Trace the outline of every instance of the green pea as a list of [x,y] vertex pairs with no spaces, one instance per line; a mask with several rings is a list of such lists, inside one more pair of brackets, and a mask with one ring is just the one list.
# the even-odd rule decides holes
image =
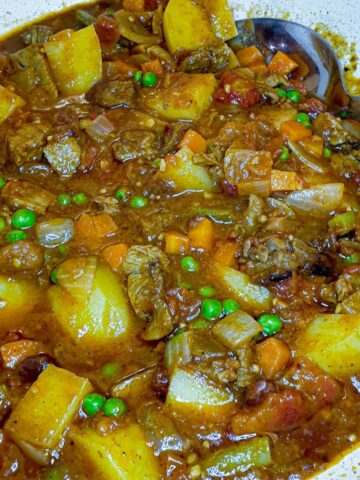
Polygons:
[[281,329],[282,325],[282,321],[277,315],[269,313],[265,314],[263,314],[258,318],[258,322],[263,328],[263,333],[266,335],[272,335],[276,333]]
[[2,189],[6,184],[7,183],[5,178],[1,177],[0,178],[0,189]]
[[352,116],[352,112],[348,110],[344,109],[345,110],[341,110],[338,114],[338,117],[342,119],[344,119],[351,118]]
[[156,168],[159,168],[161,163],[162,158],[161,160],[161,158],[159,158],[155,159],[152,163],[152,166]]
[[2,217],[0,217],[0,231],[3,231],[5,229],[6,225],[6,220]]
[[191,328],[194,329],[205,329],[210,327],[211,326],[211,322],[203,318],[199,318],[194,320],[190,323]]
[[192,290],[193,288],[191,283],[186,281],[182,281],[179,283],[179,287],[183,288],[187,290]]
[[62,480],[64,479],[64,475],[60,472],[58,468],[54,467],[50,469],[44,474],[44,480]]
[[128,193],[126,188],[124,187],[122,187],[116,190],[114,195],[117,200],[121,201],[125,201],[127,198],[127,193]]
[[306,122],[310,122],[310,118],[309,115],[303,112],[299,112],[296,118],[296,121],[300,123]]
[[7,241],[12,243],[15,242],[19,241],[27,239],[26,238],[26,234],[24,231],[20,230],[12,230],[7,233],[6,238]]
[[200,296],[205,297],[211,297],[215,295],[215,289],[211,286],[204,286],[200,288],[199,291]]
[[12,226],[16,229],[23,229],[23,230],[31,228],[34,225],[36,221],[36,216],[34,212],[28,209],[18,209],[13,215],[11,221]]
[[80,192],[75,194],[74,194],[72,198],[72,201],[76,204],[80,206],[85,204],[86,203],[88,199],[86,194],[82,192]]
[[282,97],[286,97],[287,95],[286,91],[284,89],[280,88],[277,88],[275,89],[277,94]]
[[289,157],[289,150],[284,144],[282,147],[282,152],[279,158],[282,161],[286,161]]
[[218,300],[213,298],[203,300],[201,307],[201,310],[202,314],[205,319],[210,320],[218,318],[221,314],[223,309],[222,303]]
[[105,403],[105,398],[101,395],[97,393],[93,393],[89,394],[84,398],[82,407],[84,411],[87,415],[92,416],[96,415],[104,406],[106,402]]
[[312,128],[312,125],[310,121],[306,121],[302,122],[302,125],[307,128],[310,129]]
[[346,264],[351,265],[360,263],[360,254],[356,253],[355,253],[351,255],[346,257],[343,259]]
[[109,398],[105,403],[103,407],[103,411],[106,416],[119,416],[123,415],[126,411],[127,410],[126,405],[123,400],[122,400],[118,398]]
[[148,202],[147,198],[146,198],[142,196],[134,196],[130,201],[130,206],[133,208],[138,209],[142,208],[146,206]]
[[186,256],[182,258],[180,263],[181,267],[184,271],[192,273],[193,272],[195,272],[199,270],[199,264],[193,257],[189,256]]
[[232,299],[225,299],[223,302],[223,310],[226,315],[228,315],[235,312],[239,310],[240,308],[239,304],[234,300]]
[[137,70],[139,71],[136,71],[133,78],[135,82],[139,82],[142,78],[143,75],[141,70]]
[[286,98],[295,103],[297,103],[300,101],[301,97],[300,93],[296,90],[288,90],[286,93]]
[[65,207],[70,205],[72,200],[70,195],[69,195],[65,193],[61,193],[63,194],[59,194],[57,198],[57,202],[61,207]]
[[331,158],[332,156],[332,152],[330,148],[326,147],[324,147],[323,152],[323,156],[326,158]]
[[55,269],[53,269],[50,274],[50,279],[53,284],[57,284],[58,280],[57,275],[57,270]]
[[152,72],[147,72],[142,76],[141,81],[142,86],[147,87],[154,87],[157,83],[157,76]]
[[105,364],[102,368],[102,372],[104,376],[108,377],[112,377],[119,373],[119,365],[115,362]]

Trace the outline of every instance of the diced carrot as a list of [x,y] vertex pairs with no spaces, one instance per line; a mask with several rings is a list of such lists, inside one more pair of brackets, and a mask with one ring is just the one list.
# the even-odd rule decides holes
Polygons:
[[157,59],[155,59],[142,64],[141,67],[143,73],[150,72],[154,73],[158,75],[162,74],[163,72],[163,67],[159,60]]
[[0,351],[3,363],[6,368],[13,368],[24,359],[29,356],[35,355],[41,352],[45,352],[44,346],[40,342],[29,340],[24,339],[8,343],[6,343],[0,347]]
[[281,372],[286,366],[291,356],[291,352],[289,347],[282,341],[274,337],[269,338],[255,346],[255,350],[257,355],[258,363],[263,373],[266,377],[270,378],[274,377],[277,373]]
[[290,140],[294,141],[298,141],[304,138],[313,136],[311,130],[307,128],[299,122],[295,121],[286,121],[281,123],[280,128],[280,133],[285,136],[287,136]]
[[122,270],[122,266],[127,254],[129,247],[127,244],[121,243],[117,243],[119,244],[110,245],[106,247],[102,250],[102,255],[104,259],[115,272],[120,273]]
[[133,76],[137,69],[136,65],[121,59],[115,61],[103,62],[103,69],[105,77],[111,77],[116,75],[121,74],[125,75],[129,77]]
[[191,225],[188,232],[188,236],[190,241],[191,248],[196,249],[211,250],[213,246],[214,242],[214,235],[215,235],[213,222],[207,218],[202,218],[195,223],[195,225]]
[[112,218],[108,213],[103,213],[98,215],[94,215],[92,218],[95,230],[96,230],[96,234],[101,238],[103,238],[111,234],[116,232],[118,229],[118,227]]
[[278,73],[283,75],[287,75],[296,69],[299,65],[286,54],[280,51],[278,51],[274,56],[268,66],[268,70],[273,73]]
[[171,231],[166,233],[165,234],[165,251],[167,254],[182,255],[188,253],[190,246],[190,242],[189,238],[185,235],[175,231]]
[[271,173],[271,191],[290,191],[297,190],[301,189],[301,182],[297,173],[296,172],[282,171],[273,169]]
[[252,63],[248,65],[248,68],[252,70],[255,74],[267,73],[268,71],[267,65],[266,64],[264,60],[260,60]]
[[100,246],[104,238],[112,233],[114,233],[119,229],[109,214],[105,213],[98,215],[91,215],[87,213],[83,213],[77,220],[75,226],[77,235],[82,242],[92,249]]
[[214,261],[223,265],[230,267],[235,267],[235,255],[239,247],[235,242],[230,242],[220,241],[216,243],[215,248]]
[[184,135],[180,141],[177,148],[180,149],[184,147],[184,146],[188,146],[192,151],[194,153],[203,153],[206,151],[207,147],[207,143],[206,141],[200,134],[193,130],[188,130]]
[[294,61],[298,64],[298,67],[294,70],[294,74],[295,78],[302,80],[308,75],[310,71],[309,67],[304,61],[299,54],[293,53],[287,55]]
[[123,7],[126,11],[135,12],[140,12],[145,10],[145,0],[123,0]]
[[312,137],[305,138],[300,141],[299,143],[309,154],[313,155],[318,158],[321,158],[323,153],[324,143],[323,139],[317,135],[313,135]]
[[236,56],[241,66],[249,66],[249,65],[254,63],[255,62],[264,62],[265,60],[264,56],[262,54],[256,46],[251,46],[249,47],[243,48],[239,50],[236,54]]

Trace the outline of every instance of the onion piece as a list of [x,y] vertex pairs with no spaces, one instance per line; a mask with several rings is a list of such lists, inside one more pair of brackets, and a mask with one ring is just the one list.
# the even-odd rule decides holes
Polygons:
[[236,311],[217,322],[213,328],[212,331],[216,339],[233,351],[236,352],[244,345],[249,343],[253,337],[262,331],[262,328],[259,323],[254,320],[250,315],[242,311]]
[[184,452],[188,447],[188,441],[184,440],[176,428],[170,417],[167,417],[160,405],[157,403],[152,403],[144,406],[140,411],[138,417],[139,423],[143,428],[148,437],[152,442],[157,456],[159,453],[171,451],[174,452]]
[[295,191],[288,194],[285,200],[286,204],[298,211],[309,214],[315,217],[321,217],[338,208],[342,201],[344,192],[344,183],[335,183],[331,184],[318,185],[312,188],[299,191]]
[[92,123],[90,127],[86,128],[86,133],[94,140],[98,142],[104,142],[108,137],[115,129],[113,123],[109,120],[105,114],[102,114],[95,119]]
[[69,259],[65,261],[56,267],[56,278],[57,284],[63,288],[79,302],[86,303],[90,295],[95,276],[97,265],[97,258],[94,256],[89,256],[87,257],[77,257]]
[[252,467],[262,467],[270,465],[272,462],[269,437],[257,437],[245,441],[241,441],[239,444],[223,448],[210,455],[202,462],[202,466],[209,477],[222,478],[239,475],[245,472]]
[[328,173],[329,169],[326,164],[315,157],[307,153],[298,143],[288,140],[288,145],[299,160],[302,163],[307,167],[316,172],[321,174]]
[[48,248],[55,248],[59,246],[68,242],[74,235],[74,223],[72,219],[66,218],[55,218],[57,219],[48,220],[41,222],[36,225],[36,231],[40,244]]
[[179,364],[184,364],[188,363],[191,359],[191,332],[183,332],[172,337],[167,343],[165,348],[164,357],[164,362],[167,368],[170,370]]
[[118,24],[118,30],[121,35],[127,39],[135,43],[140,44],[160,44],[161,40],[159,36],[151,34],[141,25],[139,21],[130,21],[130,16],[134,17],[134,13],[123,10],[120,10],[114,14],[114,16]]

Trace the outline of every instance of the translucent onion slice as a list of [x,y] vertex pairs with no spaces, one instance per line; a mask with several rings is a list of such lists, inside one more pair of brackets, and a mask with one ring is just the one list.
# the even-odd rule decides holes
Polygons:
[[54,248],[66,243],[74,236],[74,223],[72,219],[66,218],[57,218],[50,220],[44,221],[37,224],[36,229],[37,234],[40,244],[48,248]]
[[285,199],[287,205],[300,212],[309,214],[315,217],[320,217],[325,215],[339,207],[343,198],[344,188],[344,183],[334,183],[330,184],[319,185],[309,189],[291,192]]
[[241,346],[250,342],[254,336],[262,331],[262,327],[248,314],[242,311],[237,311],[225,317],[216,323],[212,330],[215,337],[219,341],[234,352],[237,352]]
[[98,142],[104,142],[115,129],[113,123],[109,120],[105,114],[101,114],[103,115],[98,116],[86,130],[86,133],[94,140]]

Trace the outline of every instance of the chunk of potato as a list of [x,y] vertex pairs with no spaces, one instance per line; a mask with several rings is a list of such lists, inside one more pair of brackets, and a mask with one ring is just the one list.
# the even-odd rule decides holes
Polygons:
[[92,88],[94,84],[102,78],[102,59],[100,43],[93,25],[75,32],[68,30],[57,34],[50,38],[49,42],[44,44],[44,48],[57,85],[60,91],[67,96],[84,94]]
[[272,106],[265,106],[262,111],[262,112],[273,126],[280,132],[280,127],[283,122],[290,121],[295,121],[297,116],[297,109],[293,108],[286,105],[279,106],[274,107]]
[[212,267],[212,271],[219,284],[228,291],[230,295],[236,299],[244,310],[252,313],[256,315],[267,311],[271,308],[272,295],[270,291],[265,287],[252,283],[249,276],[232,268],[225,266],[215,262]]
[[15,110],[25,105],[25,101],[20,97],[10,90],[0,85],[0,124],[2,123],[15,112]]
[[147,440],[144,433],[137,424],[129,424],[103,436],[90,428],[82,430],[75,428],[70,433],[73,444],[71,452],[76,456],[80,457],[87,465],[91,466],[87,478],[95,480],[133,480],[137,479],[146,480],[159,480],[161,476],[158,462],[151,449],[147,444]]
[[166,44],[171,54],[173,54],[178,50],[182,49],[190,51],[209,46],[216,42],[216,37],[205,9],[198,3],[191,0],[169,0],[163,16],[163,25]]
[[336,376],[347,376],[353,374],[358,373],[360,369],[360,314],[318,314],[300,337],[297,350],[297,355],[307,356],[311,360],[318,365],[325,371]]
[[184,191],[184,190],[213,192],[218,190],[216,182],[211,178],[205,166],[197,165],[192,162],[193,153],[186,145],[176,154],[167,156],[165,160],[165,170],[158,173],[158,178],[168,181],[172,183],[176,191]]
[[179,120],[198,120],[209,106],[211,102],[211,97],[215,89],[217,83],[214,74],[208,74],[168,73],[166,76],[163,84],[158,88],[142,90],[142,101],[147,108],[164,120],[174,121]]
[[216,36],[220,38],[224,41],[226,41],[238,35],[238,31],[230,8],[227,0],[205,0],[204,3],[205,10],[209,18],[214,32],[215,32]]
[[57,321],[62,331],[77,344],[95,353],[116,342],[127,339],[135,332],[137,324],[133,314],[126,294],[117,275],[107,267],[98,265],[87,297],[82,301],[71,295],[68,290],[58,285],[51,287],[48,292],[48,297]]
[[41,464],[47,464],[50,458],[51,450],[58,448],[65,431],[70,425],[78,410],[83,397],[93,389],[88,379],[82,378],[67,370],[49,365],[40,375],[14,409],[6,424],[5,428],[15,443],[36,461]]
[[11,329],[15,329],[21,325],[21,324],[40,302],[41,298],[40,290],[36,284],[27,280],[20,280],[3,275],[0,275],[0,335]]
[[205,420],[221,423],[225,422],[234,412],[236,408],[234,395],[228,389],[217,386],[211,382],[203,375],[188,368],[182,367],[176,367],[172,375],[166,400],[166,404],[170,411],[190,417],[195,421],[200,421],[201,423]]

